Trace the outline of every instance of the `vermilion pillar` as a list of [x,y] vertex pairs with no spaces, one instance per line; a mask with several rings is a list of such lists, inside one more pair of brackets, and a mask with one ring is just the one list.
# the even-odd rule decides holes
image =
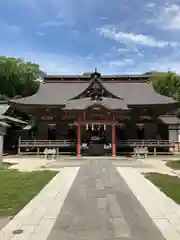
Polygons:
[[77,156],[81,156],[81,126],[79,121],[78,120],[77,127]]
[[112,127],[112,155],[113,157],[116,156],[116,132],[115,125],[113,122]]

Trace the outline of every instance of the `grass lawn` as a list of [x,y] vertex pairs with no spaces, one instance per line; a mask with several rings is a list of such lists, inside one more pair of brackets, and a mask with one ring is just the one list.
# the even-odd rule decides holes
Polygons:
[[148,173],[144,175],[149,180],[155,185],[163,192],[169,197],[175,201],[176,203],[180,204],[180,178],[179,178],[176,176],[171,176],[166,174],[152,173]]
[[176,160],[178,161],[168,161],[166,164],[167,166],[175,170],[180,170],[180,160]]
[[37,195],[42,188],[58,173],[56,172],[50,171],[28,172],[19,172],[15,170],[0,170],[0,217],[13,216],[19,212],[33,197]]

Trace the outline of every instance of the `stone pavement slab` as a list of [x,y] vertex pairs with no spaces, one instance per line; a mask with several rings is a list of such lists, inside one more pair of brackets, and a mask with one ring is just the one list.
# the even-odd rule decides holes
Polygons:
[[2,229],[11,221],[10,218],[6,217],[4,218],[0,218],[0,231]]
[[[49,184],[44,187],[40,193],[25,206],[23,210],[22,210],[15,216],[11,222],[4,227],[0,232],[0,240],[46,240],[54,224],[68,193],[75,178],[79,169],[80,168],[64,168],[53,178]],[[14,235],[12,232],[18,229],[22,230],[22,234]]]
[[20,156],[11,156],[13,157],[6,156],[8,157],[4,157],[3,161],[5,162],[3,163],[9,163],[14,164],[10,167],[8,168],[12,169],[16,169],[20,171],[29,171],[44,170],[43,167],[47,165],[50,161],[53,162],[53,160],[48,160],[44,158],[37,157],[33,157],[25,156],[24,157]]
[[56,240],[60,239],[65,240],[72,240],[76,239],[81,240],[141,240],[164,240],[164,238],[153,222],[118,172],[112,162],[107,160],[97,160],[93,159],[87,162],[81,167],[77,176],[70,190],[54,226],[49,236],[48,240]]
[[118,168],[119,172],[126,182],[131,189],[134,194],[146,210],[148,214],[165,237],[166,239],[171,240],[180,240],[180,206],[173,201],[169,198],[154,185],[152,183],[136,170],[131,168],[126,169],[124,168]]

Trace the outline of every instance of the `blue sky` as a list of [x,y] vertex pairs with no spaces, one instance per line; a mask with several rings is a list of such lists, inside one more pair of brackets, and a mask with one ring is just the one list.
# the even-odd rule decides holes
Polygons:
[[180,73],[180,1],[171,0],[167,1],[163,0],[70,0],[33,0],[29,1],[21,0],[8,0],[0,2],[0,55],[4,55],[23,58],[40,64],[41,68],[49,74],[76,74],[88,71],[93,71],[96,66],[99,72],[107,74],[141,73],[153,70],[165,71],[170,70]]

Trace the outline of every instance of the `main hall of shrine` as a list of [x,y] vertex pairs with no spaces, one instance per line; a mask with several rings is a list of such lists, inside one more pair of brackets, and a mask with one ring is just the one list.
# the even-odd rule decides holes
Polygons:
[[59,154],[66,152],[73,153],[79,156],[84,155],[101,155],[108,154],[115,156],[119,153],[130,151],[135,146],[143,145],[149,147],[169,147],[173,142],[176,143],[180,141],[180,135],[179,130],[180,124],[179,119],[172,113],[179,107],[179,103],[169,97],[158,94],[154,89],[152,83],[147,75],[102,75],[96,71],[94,73],[78,75],[46,76],[35,94],[29,97],[17,99],[10,101],[11,107],[27,114],[33,119],[33,125],[31,130],[21,136],[19,146],[23,149],[35,149],[40,151],[46,148],[55,148]]

